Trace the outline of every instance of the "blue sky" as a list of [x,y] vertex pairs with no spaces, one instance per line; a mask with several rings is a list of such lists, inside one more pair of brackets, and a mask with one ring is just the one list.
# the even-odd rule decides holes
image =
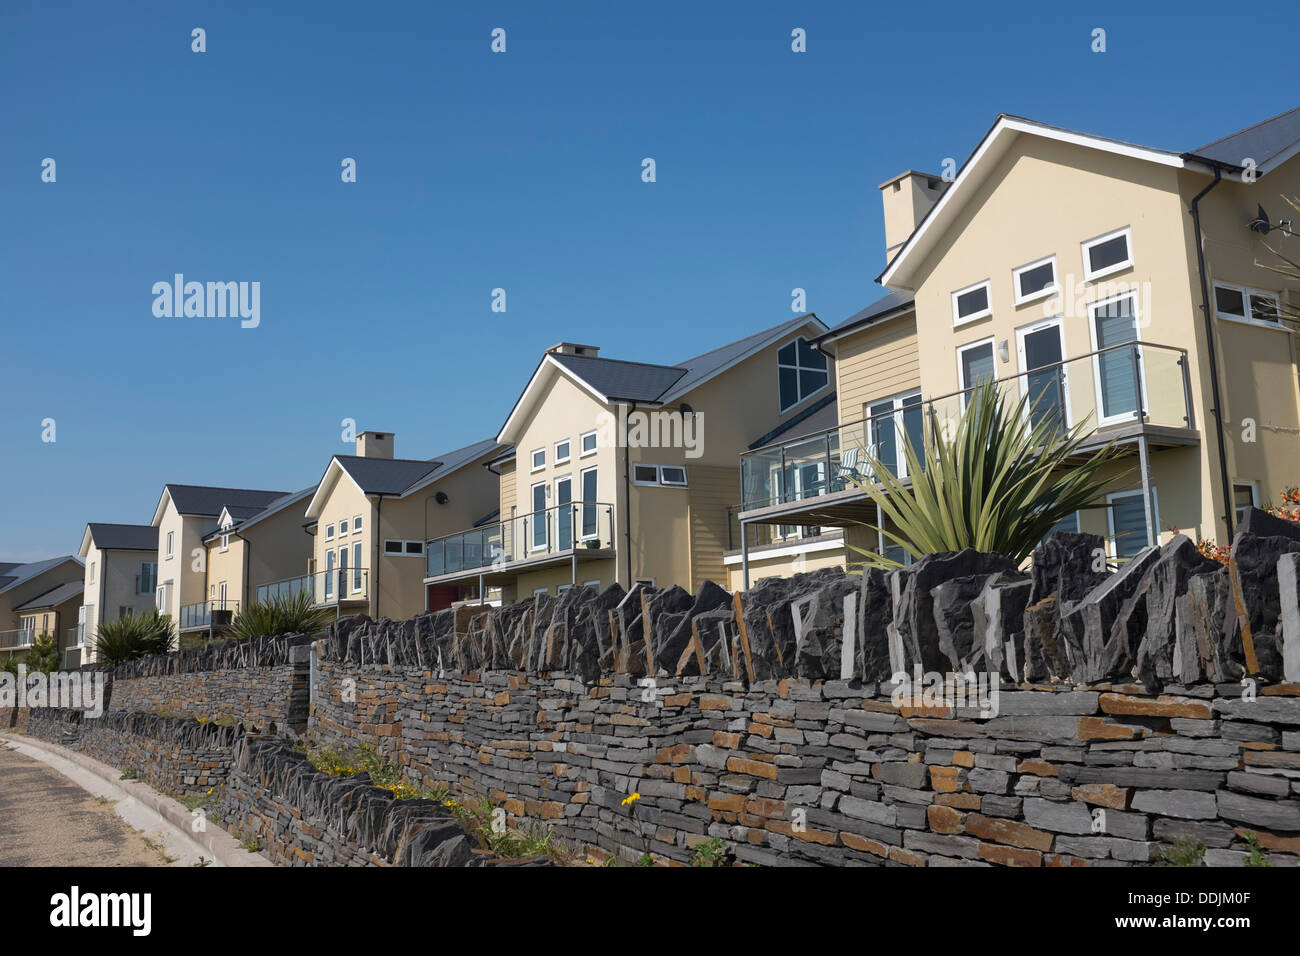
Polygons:
[[[495,434],[546,346],[563,339],[598,344],[611,357],[671,363],[789,318],[792,288],[807,289],[807,306],[832,325],[876,298],[884,248],[877,184],[909,167],[937,171],[946,156],[963,161],[1000,111],[1153,146],[1187,150],[1294,106],[1295,4],[1255,2],[1248,15],[1198,3],[940,5],[836,3],[144,3],[119,5],[7,1],[0,9],[0,296],[5,415],[0,416],[0,561],[75,552],[86,521],[148,522],[165,481],[293,490],[315,483],[341,442],[341,420],[395,432],[400,457],[427,457]],[[155,318],[151,286],[179,271],[191,280],[261,282],[261,326],[244,330],[235,319]],[[357,183],[340,182],[343,157],[357,160]],[[790,51],[793,28],[806,29],[808,53]],[[489,51],[494,27],[506,29],[507,53]],[[207,53],[191,52],[192,28],[206,29]],[[657,183],[641,182],[642,158],[656,159]],[[57,182],[41,182],[43,158],[56,159]],[[505,288],[507,312],[491,312],[491,291]],[[1106,29],[1107,52],[1090,52],[1095,27]],[[42,442],[42,420],[53,418],[56,441]]]

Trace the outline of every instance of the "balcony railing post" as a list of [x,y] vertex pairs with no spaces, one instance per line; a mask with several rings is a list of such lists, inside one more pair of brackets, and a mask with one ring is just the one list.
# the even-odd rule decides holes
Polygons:
[[1135,417],[1139,424],[1145,423],[1144,398],[1141,388],[1140,361],[1139,346],[1134,342],[1131,346],[1132,365],[1135,394]]

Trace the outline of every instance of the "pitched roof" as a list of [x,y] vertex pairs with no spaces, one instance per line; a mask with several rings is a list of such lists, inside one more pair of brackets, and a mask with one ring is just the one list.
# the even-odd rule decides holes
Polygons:
[[84,590],[84,581],[78,580],[62,584],[14,608],[15,612],[48,608],[53,608],[82,594]]
[[1270,170],[1294,152],[1300,141],[1300,106],[1193,150],[1188,154],[1239,168],[1247,157],[1253,159],[1261,174]]
[[294,493],[287,494],[275,499],[265,507],[261,508],[242,506],[226,506],[222,512],[229,514],[233,521],[228,529],[219,527],[206,535],[202,540],[210,541],[230,532],[241,532],[282,511],[306,500],[312,495],[317,487],[313,485]]
[[176,484],[168,483],[163,492],[169,494],[176,509],[181,515],[218,516],[226,506],[264,508],[277,498],[286,495],[285,491],[273,491]]
[[817,339],[818,345],[835,339],[846,333],[863,328],[907,312],[914,307],[914,300],[911,292],[899,291],[892,291],[832,328]]
[[84,566],[80,559],[72,555],[65,555],[36,562],[17,564],[0,565],[0,593],[4,593],[65,562],[72,561]]
[[676,382],[687,374],[687,369],[683,368],[595,357],[556,353],[548,353],[551,358],[589,386],[607,400],[624,400],[642,402],[654,402]]
[[751,354],[813,322],[825,329],[824,323],[813,313],[806,313],[789,320],[680,363],[687,371],[686,375],[673,384],[670,394],[666,393],[660,397],[660,401],[666,401],[693,388]]
[[124,550],[157,551],[159,530],[151,525],[144,525],[92,522],[87,525],[88,532],[96,547],[102,550]]

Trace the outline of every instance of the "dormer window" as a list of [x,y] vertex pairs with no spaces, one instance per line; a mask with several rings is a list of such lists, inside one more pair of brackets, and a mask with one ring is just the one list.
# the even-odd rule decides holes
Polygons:
[[805,338],[801,337],[779,349],[777,353],[780,407],[780,412],[785,412],[829,385],[828,357],[813,348]]

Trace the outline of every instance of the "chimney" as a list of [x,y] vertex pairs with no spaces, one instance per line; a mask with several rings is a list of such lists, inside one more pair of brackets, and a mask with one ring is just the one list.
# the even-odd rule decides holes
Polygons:
[[547,353],[592,357],[598,356],[599,351],[599,347],[565,342],[561,342],[547,349]]
[[363,458],[384,459],[394,459],[394,433],[388,432],[366,431],[357,436],[356,443],[356,455]]
[[886,262],[891,261],[899,249],[904,244],[950,184],[944,181],[940,176],[909,170],[880,185],[883,206],[886,244]]

